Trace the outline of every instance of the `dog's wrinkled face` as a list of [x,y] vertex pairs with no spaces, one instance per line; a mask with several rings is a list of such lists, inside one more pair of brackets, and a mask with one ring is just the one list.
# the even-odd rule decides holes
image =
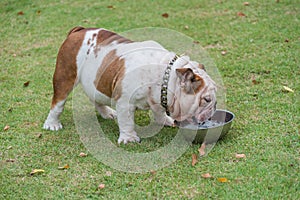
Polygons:
[[217,90],[215,82],[209,77],[205,70],[199,67],[195,68],[188,68],[189,65],[185,65],[184,68],[177,68],[176,71],[178,78],[178,87],[175,92],[176,99],[174,105],[171,115],[171,117],[177,121],[182,121],[186,120],[191,123],[200,123],[209,119],[214,113],[216,109],[216,90]]

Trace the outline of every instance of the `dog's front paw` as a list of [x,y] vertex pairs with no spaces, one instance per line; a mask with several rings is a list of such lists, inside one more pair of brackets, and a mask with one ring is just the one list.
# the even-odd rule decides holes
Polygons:
[[62,125],[60,122],[61,121],[52,121],[46,120],[43,126],[44,129],[53,131],[57,131],[61,129],[62,129],[63,126]]
[[123,142],[125,144],[127,144],[129,142],[140,142],[140,138],[137,136],[136,132],[132,132],[134,133],[120,133],[119,139],[118,140],[118,144],[121,144]]
[[165,120],[164,125],[167,126],[175,127],[176,126],[175,123],[174,119],[170,118],[172,117],[166,116]]

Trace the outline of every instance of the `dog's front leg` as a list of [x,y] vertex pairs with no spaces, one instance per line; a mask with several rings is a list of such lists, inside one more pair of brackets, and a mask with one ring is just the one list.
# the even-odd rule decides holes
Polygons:
[[166,111],[159,105],[161,104],[157,104],[149,103],[151,109],[154,116],[154,118],[158,124],[161,124],[167,126],[175,127],[175,124],[174,119],[170,118],[172,117],[167,116]]
[[157,123],[167,126],[175,127],[175,124],[174,119],[170,118],[172,117],[167,116],[165,112],[164,111],[162,112],[158,112],[154,113],[153,111],[154,117],[156,119]]
[[136,108],[134,105],[130,105],[129,103],[123,104],[122,102],[118,102],[116,106],[117,116],[118,123],[119,127],[119,131],[120,133],[118,141],[119,144],[123,142],[125,144],[129,142],[140,142],[140,138],[138,137],[136,132],[134,130],[134,125],[135,127],[134,120],[134,115]]

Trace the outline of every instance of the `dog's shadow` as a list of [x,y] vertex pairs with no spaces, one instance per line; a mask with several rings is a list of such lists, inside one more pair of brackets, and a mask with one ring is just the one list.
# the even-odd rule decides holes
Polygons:
[[[152,126],[150,127],[151,120],[148,111],[144,111],[138,110],[135,114],[136,131],[138,135],[141,139],[141,143],[127,143],[126,145],[122,144],[119,145],[117,142],[119,135],[119,130],[118,125],[116,120],[110,120],[104,119],[99,115],[97,115],[97,119],[105,136],[114,144],[127,151],[140,153],[151,152],[156,150],[170,143],[177,133],[178,129],[171,127],[158,127],[155,131]],[[149,137],[149,132],[151,134]]]

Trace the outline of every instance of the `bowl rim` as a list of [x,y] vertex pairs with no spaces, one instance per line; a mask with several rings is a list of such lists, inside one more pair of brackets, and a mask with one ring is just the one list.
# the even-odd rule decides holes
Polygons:
[[232,119],[229,121],[225,123],[228,123],[234,119],[235,117],[234,113],[228,110],[222,109],[216,109],[216,111],[214,112],[221,111],[228,113],[232,115]]
[[225,112],[227,115],[227,113],[231,115],[232,116],[230,120],[221,124],[211,127],[204,128],[200,126],[198,126],[198,130],[204,130],[213,129],[215,128],[224,127],[225,125],[230,123],[234,120],[235,116],[232,112],[224,109],[216,109],[215,113],[214,114],[218,111]]
[[222,127],[230,123],[234,120],[235,116],[232,112],[224,109],[216,109],[215,113],[216,112],[219,111],[227,113],[231,115],[232,116],[230,120],[222,124],[218,125],[212,127],[204,128],[200,126],[196,126],[196,125],[192,127],[188,127],[184,126],[183,128],[195,130],[205,130],[217,128]]

